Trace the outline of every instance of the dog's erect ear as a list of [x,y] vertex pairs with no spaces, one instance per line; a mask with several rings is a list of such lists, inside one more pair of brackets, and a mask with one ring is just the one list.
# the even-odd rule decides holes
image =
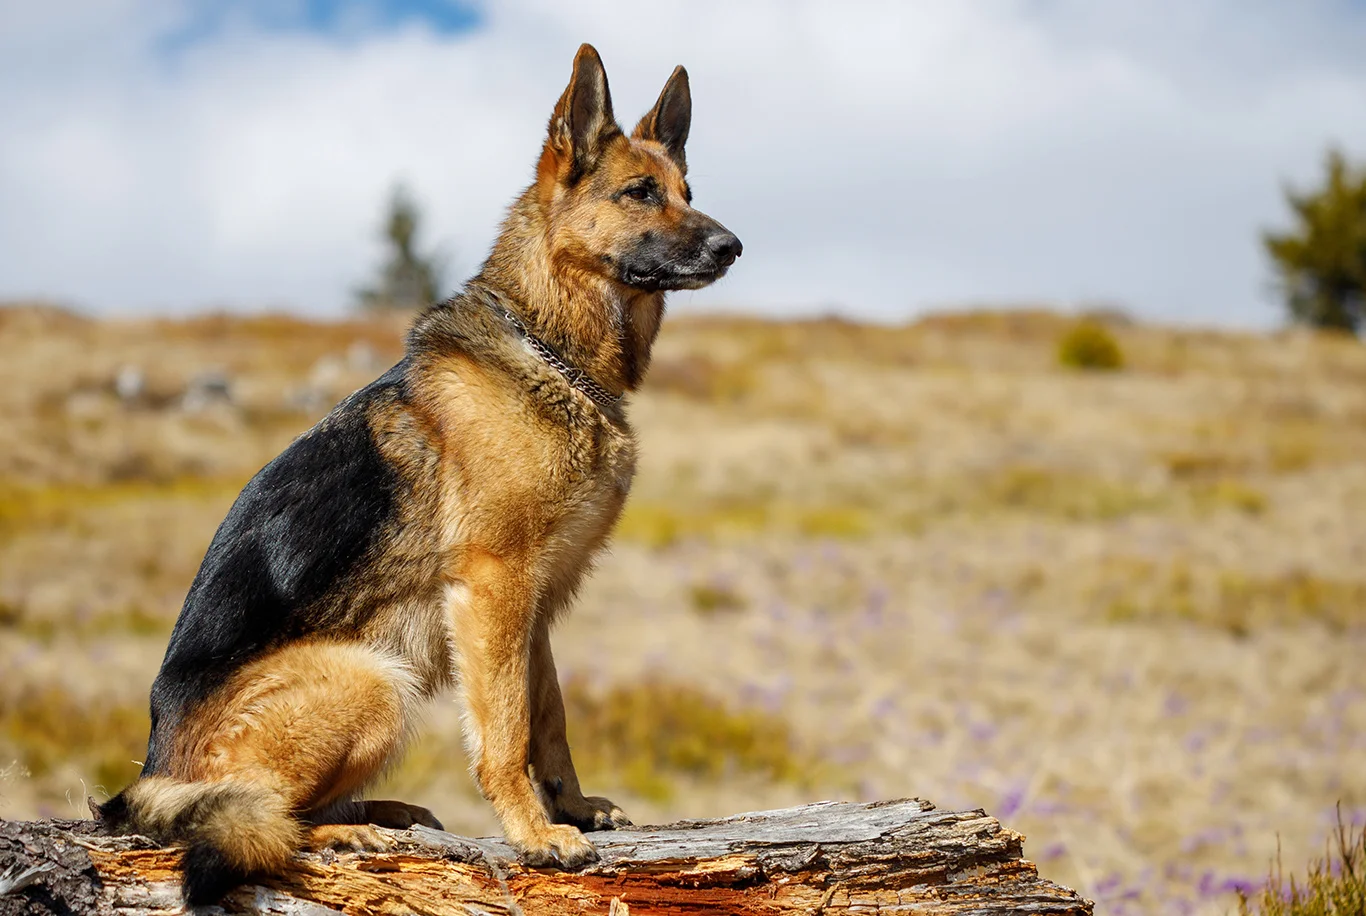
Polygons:
[[599,55],[591,45],[584,43],[577,52],[570,81],[556,105],[550,121],[548,142],[558,155],[571,160],[568,183],[573,184],[594,167],[607,142],[621,132],[614,118],[606,73]]
[[685,145],[689,134],[691,115],[691,101],[689,81],[685,67],[677,66],[661,93],[653,109],[644,116],[634,129],[632,136],[636,138],[656,141],[663,145],[680,169],[686,172]]

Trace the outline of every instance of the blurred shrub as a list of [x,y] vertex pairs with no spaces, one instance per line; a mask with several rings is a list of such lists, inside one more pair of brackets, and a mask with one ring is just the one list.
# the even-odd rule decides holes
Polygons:
[[1264,493],[1235,479],[1223,478],[1208,484],[1199,485],[1192,490],[1195,504],[1200,507],[1217,509],[1222,508],[1230,508],[1248,515],[1261,515],[1268,507],[1268,500]]
[[1197,480],[1211,478],[1217,478],[1230,473],[1238,473],[1247,470],[1249,462],[1245,457],[1223,450],[1197,449],[1170,450],[1157,455],[1158,460],[1164,465],[1172,478],[1178,480]]
[[0,604],[0,627],[11,626],[21,635],[41,645],[52,645],[60,638],[72,638],[83,641],[94,641],[123,636],[141,637],[152,636],[163,638],[168,637],[174,624],[174,617],[160,614],[139,604],[126,605],[73,616],[65,614],[51,615],[37,615],[26,613],[23,607],[13,606],[14,618],[4,618],[5,605]]
[[[823,763],[800,750],[783,714],[740,706],[694,686],[652,679],[619,683],[601,690],[573,677],[562,686],[570,742],[577,771],[584,783],[616,783],[643,798],[664,802],[673,796],[680,780],[711,781],[747,776],[806,784],[831,773]],[[448,780],[451,770],[466,756],[457,734],[434,732],[421,736],[397,770],[385,779],[384,790],[419,794],[433,784]]]
[[143,504],[164,500],[223,504],[224,510],[242,486],[243,480],[237,477],[223,478],[192,475],[184,475],[171,480],[126,480],[94,485],[68,484],[33,487],[12,486],[0,479],[0,533],[61,529],[77,531],[88,524],[93,513],[100,508]]
[[581,680],[570,680],[563,689],[571,747],[580,773],[612,775],[642,797],[664,800],[673,793],[670,777],[683,776],[714,780],[738,773],[773,780],[801,781],[813,771],[813,766],[797,750],[794,738],[783,716],[760,710],[738,708],[693,686],[654,680],[616,685],[605,691],[595,691]]
[[770,513],[766,505],[734,502],[713,506],[698,504],[677,507],[662,503],[631,501],[614,531],[619,540],[641,543],[656,549],[668,547],[686,539],[710,540],[727,535],[748,535],[765,530],[770,523]]
[[1256,577],[1228,572],[1220,578],[1218,613],[1230,628],[1245,626],[1246,622],[1267,621],[1293,624],[1306,620],[1318,621],[1334,629],[1359,627],[1366,622],[1366,582],[1332,579],[1298,571],[1273,577]]
[[1268,430],[1266,445],[1268,463],[1274,471],[1288,473],[1302,471],[1326,456],[1321,426],[1299,422],[1282,422]]
[[1294,214],[1296,226],[1285,234],[1265,233],[1262,240],[1279,276],[1291,320],[1310,326],[1357,332],[1366,318],[1366,169],[1350,167],[1341,151],[1332,150],[1327,155],[1325,184],[1318,190],[1302,194],[1286,189],[1286,198]]
[[1346,827],[1339,810],[1337,827],[1324,858],[1310,863],[1305,880],[1298,882],[1293,875],[1287,880],[1278,860],[1264,888],[1252,898],[1239,892],[1239,916],[1359,916],[1366,913],[1366,832]]
[[796,514],[795,523],[797,529],[803,536],[835,540],[863,538],[870,533],[869,513],[864,507],[835,505],[804,508]]
[[1060,472],[1044,467],[1019,465],[1001,468],[983,481],[976,496],[977,508],[984,510],[1001,509],[1046,515],[1075,520],[1104,520],[1153,509],[1161,503],[1155,495],[1126,483],[1075,473]]
[[7,751],[15,757],[37,778],[64,764],[75,766],[95,786],[102,786],[111,794],[118,791],[137,774],[138,765],[132,762],[144,751],[150,724],[145,704],[129,705],[80,701],[59,686],[33,686],[0,700],[0,757]]
[[720,584],[695,584],[690,590],[689,595],[692,607],[698,613],[704,616],[711,616],[721,613],[742,610],[746,604],[742,596],[728,586]]
[[859,539],[870,533],[877,508],[854,505],[800,505],[781,500],[756,498],[752,500],[728,500],[712,502],[695,502],[679,506],[659,502],[631,501],[614,532],[620,541],[640,543],[656,549],[667,548],[681,541],[694,539],[713,542],[735,537],[749,538],[759,533],[781,533],[836,540]]
[[722,363],[705,356],[689,355],[656,361],[647,377],[650,390],[673,393],[703,403],[728,403],[741,401],[756,391],[760,381],[755,363],[743,361]]
[[1366,581],[1330,578],[1302,571],[1258,577],[1234,570],[1205,571],[1183,562],[1168,564],[1114,561],[1106,571],[1107,587],[1116,590],[1105,609],[1105,618],[1116,623],[1182,620],[1216,628],[1239,637],[1258,629],[1314,623],[1336,631],[1354,630],[1366,626]]
[[1107,328],[1096,320],[1087,318],[1076,323],[1062,336],[1058,348],[1058,361],[1064,367],[1088,370],[1116,370],[1123,367],[1123,355],[1118,342]]

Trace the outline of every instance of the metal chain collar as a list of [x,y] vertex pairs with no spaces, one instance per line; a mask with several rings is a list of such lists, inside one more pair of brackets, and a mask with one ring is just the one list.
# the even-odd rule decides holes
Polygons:
[[594,380],[588,373],[564,360],[547,344],[531,332],[520,318],[505,307],[504,316],[523,337],[531,349],[545,362],[566,378],[572,386],[589,397],[593,401],[604,408],[614,406],[622,400],[623,395],[613,395]]

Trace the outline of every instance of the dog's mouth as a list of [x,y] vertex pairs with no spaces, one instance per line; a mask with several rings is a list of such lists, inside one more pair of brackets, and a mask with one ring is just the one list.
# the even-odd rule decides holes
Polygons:
[[652,292],[659,291],[675,291],[700,289],[718,280],[727,273],[729,265],[724,266],[718,265],[712,268],[701,270],[662,270],[640,271],[629,268],[623,268],[620,273],[620,281],[633,288]]

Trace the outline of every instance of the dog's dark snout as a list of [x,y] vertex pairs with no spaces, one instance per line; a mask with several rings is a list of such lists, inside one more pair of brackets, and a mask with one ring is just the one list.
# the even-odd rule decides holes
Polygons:
[[722,231],[708,237],[707,245],[711,253],[722,267],[728,267],[741,255],[743,247],[738,237],[728,231]]

